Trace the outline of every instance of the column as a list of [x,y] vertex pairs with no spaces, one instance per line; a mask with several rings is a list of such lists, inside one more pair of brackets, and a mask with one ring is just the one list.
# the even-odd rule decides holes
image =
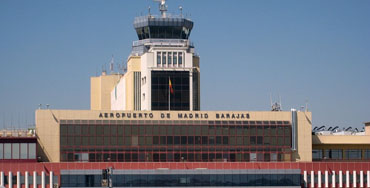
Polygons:
[[8,183],[9,188],[12,188],[13,187],[12,178],[12,172],[9,172]]
[[18,170],[17,174],[17,178],[16,176],[17,180],[17,188],[21,188],[20,176],[21,176],[20,172]]
[[53,173],[51,170],[49,174],[50,175],[49,179],[49,183],[50,187],[48,188],[53,188]]
[[0,186],[4,186],[4,173],[2,170],[0,173]]
[[360,187],[362,188],[364,186],[363,177],[363,171],[360,171]]
[[332,171],[332,188],[335,188],[337,182],[336,181],[335,175],[335,171]]
[[35,170],[33,173],[33,188],[37,188],[37,173]]
[[322,185],[321,178],[322,180],[321,175],[321,171],[318,171],[318,187],[322,188],[321,187],[321,183]]
[[367,171],[367,187],[370,187],[370,171]]
[[307,187],[307,171],[304,171],[304,187]]
[[339,171],[339,187],[342,188],[343,186],[343,182],[342,171]]
[[329,177],[327,169],[325,172],[325,188],[328,188],[329,186]]
[[42,171],[41,178],[41,186],[42,188],[46,188],[45,185],[45,171]]
[[346,187],[350,187],[350,180],[349,175],[350,175],[348,170],[347,172],[346,170]]
[[356,171],[353,171],[353,187],[357,187],[357,176]]
[[313,188],[315,184],[314,177],[314,171],[311,171],[311,187]]
[[29,174],[27,170],[25,173],[25,188],[29,188],[29,180],[28,177],[29,179]]

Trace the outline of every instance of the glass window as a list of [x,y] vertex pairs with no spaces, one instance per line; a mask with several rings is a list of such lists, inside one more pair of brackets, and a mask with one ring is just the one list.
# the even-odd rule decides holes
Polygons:
[[367,149],[363,151],[365,152],[364,155],[365,159],[370,159],[370,149]]
[[19,143],[13,143],[12,146],[12,159],[19,159],[20,158],[19,153],[19,145],[20,147]]
[[313,160],[321,160],[323,156],[322,155],[322,150],[313,149],[312,152],[312,156]]
[[161,63],[161,52],[157,52],[157,65],[160,65]]
[[168,52],[168,64],[171,65],[172,63],[172,53],[170,52]]
[[28,146],[28,158],[31,159],[36,159],[36,143],[29,143]]
[[20,152],[20,158],[23,159],[27,159],[28,158],[27,154],[28,156],[27,152],[28,154],[28,144],[26,143],[21,143],[20,146],[21,147],[20,150],[21,154]]
[[162,52],[162,64],[165,65],[166,63],[166,61],[167,57],[166,52]]
[[183,53],[181,52],[177,53],[179,54],[179,58],[178,63],[180,66],[183,62]]
[[361,159],[361,150],[357,149],[353,149],[351,150],[346,150],[346,158],[349,159]]
[[177,63],[177,52],[173,52],[173,64],[176,65]]
[[0,159],[3,159],[4,152],[3,147],[3,143],[0,143]]

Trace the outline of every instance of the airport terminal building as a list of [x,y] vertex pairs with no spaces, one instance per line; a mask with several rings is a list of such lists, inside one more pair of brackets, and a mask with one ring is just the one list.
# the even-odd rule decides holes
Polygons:
[[182,15],[175,16],[167,14],[167,7],[164,0],[160,4],[161,16],[148,15],[135,18],[134,27],[139,40],[132,43],[132,50],[127,61],[127,70],[108,73],[104,70],[100,76],[91,77],[90,110],[70,110],[38,109],[35,114],[36,128],[27,132],[10,132],[6,130],[0,132],[0,186],[12,188],[102,187],[370,187],[370,122],[366,123],[363,133],[348,129],[339,132],[337,128],[312,128],[312,112],[295,110],[283,111],[276,105],[271,111],[202,111],[200,107],[200,58],[189,39],[194,23]]

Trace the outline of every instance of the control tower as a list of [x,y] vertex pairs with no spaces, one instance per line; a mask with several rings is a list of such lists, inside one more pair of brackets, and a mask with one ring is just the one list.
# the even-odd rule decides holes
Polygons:
[[153,110],[188,111],[196,111],[200,110],[200,80],[199,57],[195,52],[193,44],[190,42],[189,37],[194,24],[190,19],[183,17],[182,13],[178,15],[172,15],[167,13],[167,6],[165,0],[161,0],[159,6],[161,14],[157,16],[150,13],[145,16],[136,17],[134,21],[134,26],[139,40],[133,42],[132,51],[127,62],[127,71],[118,82],[111,92],[111,110],[133,110],[137,111],[142,110],[149,111]]

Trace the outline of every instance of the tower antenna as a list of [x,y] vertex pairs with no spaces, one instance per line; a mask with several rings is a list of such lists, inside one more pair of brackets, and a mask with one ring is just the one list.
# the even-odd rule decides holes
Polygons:
[[166,0],[155,0],[153,1],[160,2],[159,9],[163,18],[167,17],[166,16],[167,8],[168,8],[166,4]]

